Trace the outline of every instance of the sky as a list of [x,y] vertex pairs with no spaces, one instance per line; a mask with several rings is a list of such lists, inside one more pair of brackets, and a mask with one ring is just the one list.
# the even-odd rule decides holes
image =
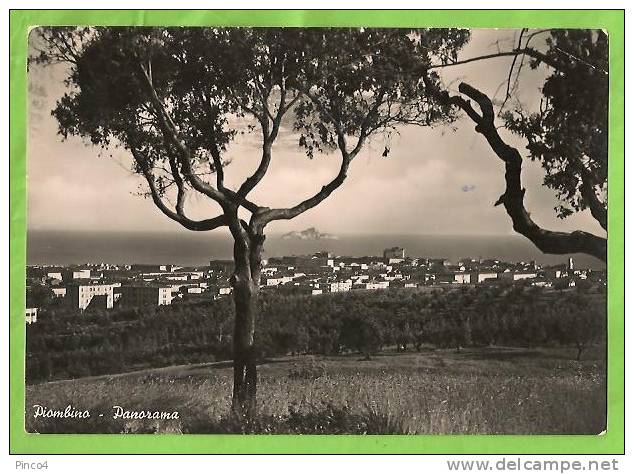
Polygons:
[[[503,165],[466,117],[447,127],[403,127],[394,136],[374,136],[352,163],[345,183],[321,204],[290,221],[275,221],[267,227],[269,232],[285,232],[313,227],[329,233],[436,234],[461,235],[508,235],[514,233],[503,206],[492,206],[504,189]],[[151,201],[138,195],[144,180],[130,172],[131,157],[115,149],[112,157],[74,137],[62,141],[50,111],[64,92],[64,66],[33,66],[30,71],[28,158],[28,230],[146,231],[189,232],[159,212]],[[314,194],[338,173],[340,154],[317,155],[311,160],[297,147],[296,137],[284,128],[273,149],[273,159],[266,177],[250,195],[251,201],[271,207],[291,206]],[[536,223],[553,230],[569,231],[578,229],[604,235],[603,230],[586,211],[563,220],[557,219],[552,209],[558,204],[554,192],[542,185],[543,173],[539,164],[525,159],[522,177],[526,190],[525,204]],[[444,69],[441,73],[444,82],[454,91],[460,81],[467,82],[488,94],[502,99],[511,58],[499,58]],[[226,152],[231,164],[225,171],[225,183],[235,189],[258,165],[261,151],[252,138],[237,140]],[[459,60],[512,48],[519,30],[473,30],[470,43],[460,53]],[[537,105],[546,71],[523,69],[518,99],[530,109]],[[218,206],[203,197],[192,195],[186,205],[191,218],[208,218],[218,214]],[[507,142],[524,152],[526,143],[519,138],[506,133]],[[381,156],[387,142],[391,150],[388,157]]]

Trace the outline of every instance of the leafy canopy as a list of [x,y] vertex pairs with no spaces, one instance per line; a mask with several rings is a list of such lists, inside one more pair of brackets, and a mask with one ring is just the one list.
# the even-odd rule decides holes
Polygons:
[[546,173],[544,184],[557,192],[562,204],[556,208],[559,217],[565,217],[575,212],[590,208],[595,216],[606,213],[607,201],[608,102],[609,83],[608,68],[608,37],[602,30],[552,30],[546,42],[547,48],[542,58],[534,58],[530,65],[535,68],[545,61],[554,70],[543,85],[540,111],[528,115],[519,107],[513,112],[505,114],[507,127],[528,140],[527,148],[532,159],[540,162]]
[[[216,172],[228,162],[221,157],[237,134],[261,129],[263,148],[270,147],[277,135],[284,115],[298,136],[298,144],[308,155],[340,148],[343,153],[355,155],[369,135],[404,124],[431,125],[452,120],[452,110],[429,96],[420,76],[432,62],[455,56],[470,37],[467,30],[447,30],[280,28],[55,28],[37,30],[44,46],[31,60],[36,63],[64,62],[70,65],[67,80],[68,90],[53,109],[62,137],[81,136],[98,146],[118,145],[135,152],[135,171],[152,170],[161,193],[174,184],[175,174],[184,165],[174,158],[176,144],[167,137],[165,119],[174,126],[179,140],[190,152],[194,174],[200,177]],[[349,148],[344,141],[351,137],[358,138]],[[439,77],[430,72],[433,82]]]

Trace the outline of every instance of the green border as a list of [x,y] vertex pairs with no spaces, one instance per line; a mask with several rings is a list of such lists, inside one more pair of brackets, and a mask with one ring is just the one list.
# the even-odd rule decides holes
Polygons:
[[[439,10],[405,11],[305,11],[263,11],[83,10],[15,10],[10,12],[10,339],[10,452],[17,454],[29,453],[48,454],[93,453],[129,454],[138,453],[354,453],[498,454],[505,453],[530,454],[620,454],[624,453],[624,86],[624,10],[565,11],[539,10],[486,11],[478,10],[443,11]],[[27,36],[29,28],[36,25],[77,25],[161,25],[296,26],[468,27],[475,28],[602,28],[609,32],[610,46],[609,243],[608,406],[608,429],[605,435],[545,436],[479,436],[401,435],[397,436],[179,435],[51,435],[29,434],[24,431],[24,388],[26,219],[26,125],[27,83],[26,72]]]

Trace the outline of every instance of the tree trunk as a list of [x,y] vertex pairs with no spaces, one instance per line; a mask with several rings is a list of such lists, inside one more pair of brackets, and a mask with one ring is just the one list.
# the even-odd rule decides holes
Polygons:
[[233,354],[234,380],[232,406],[233,412],[241,418],[252,419],[256,412],[257,376],[256,361],[254,343],[254,335],[255,319],[257,308],[257,289],[253,288],[253,282],[249,280],[234,283],[234,301],[236,313],[233,341]]
[[232,412],[244,422],[253,420],[257,412],[257,376],[255,342],[255,326],[257,315],[261,257],[263,236],[258,235],[236,240],[234,247],[234,254],[235,268],[231,281],[233,288],[233,295],[236,314],[233,339],[233,356],[234,378],[232,405]]

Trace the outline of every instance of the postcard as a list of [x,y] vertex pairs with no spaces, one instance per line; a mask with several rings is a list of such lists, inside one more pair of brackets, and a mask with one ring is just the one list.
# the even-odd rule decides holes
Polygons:
[[618,453],[623,451],[623,12],[394,11],[378,12],[182,11],[23,11],[12,11],[11,260],[12,451],[19,453]]

